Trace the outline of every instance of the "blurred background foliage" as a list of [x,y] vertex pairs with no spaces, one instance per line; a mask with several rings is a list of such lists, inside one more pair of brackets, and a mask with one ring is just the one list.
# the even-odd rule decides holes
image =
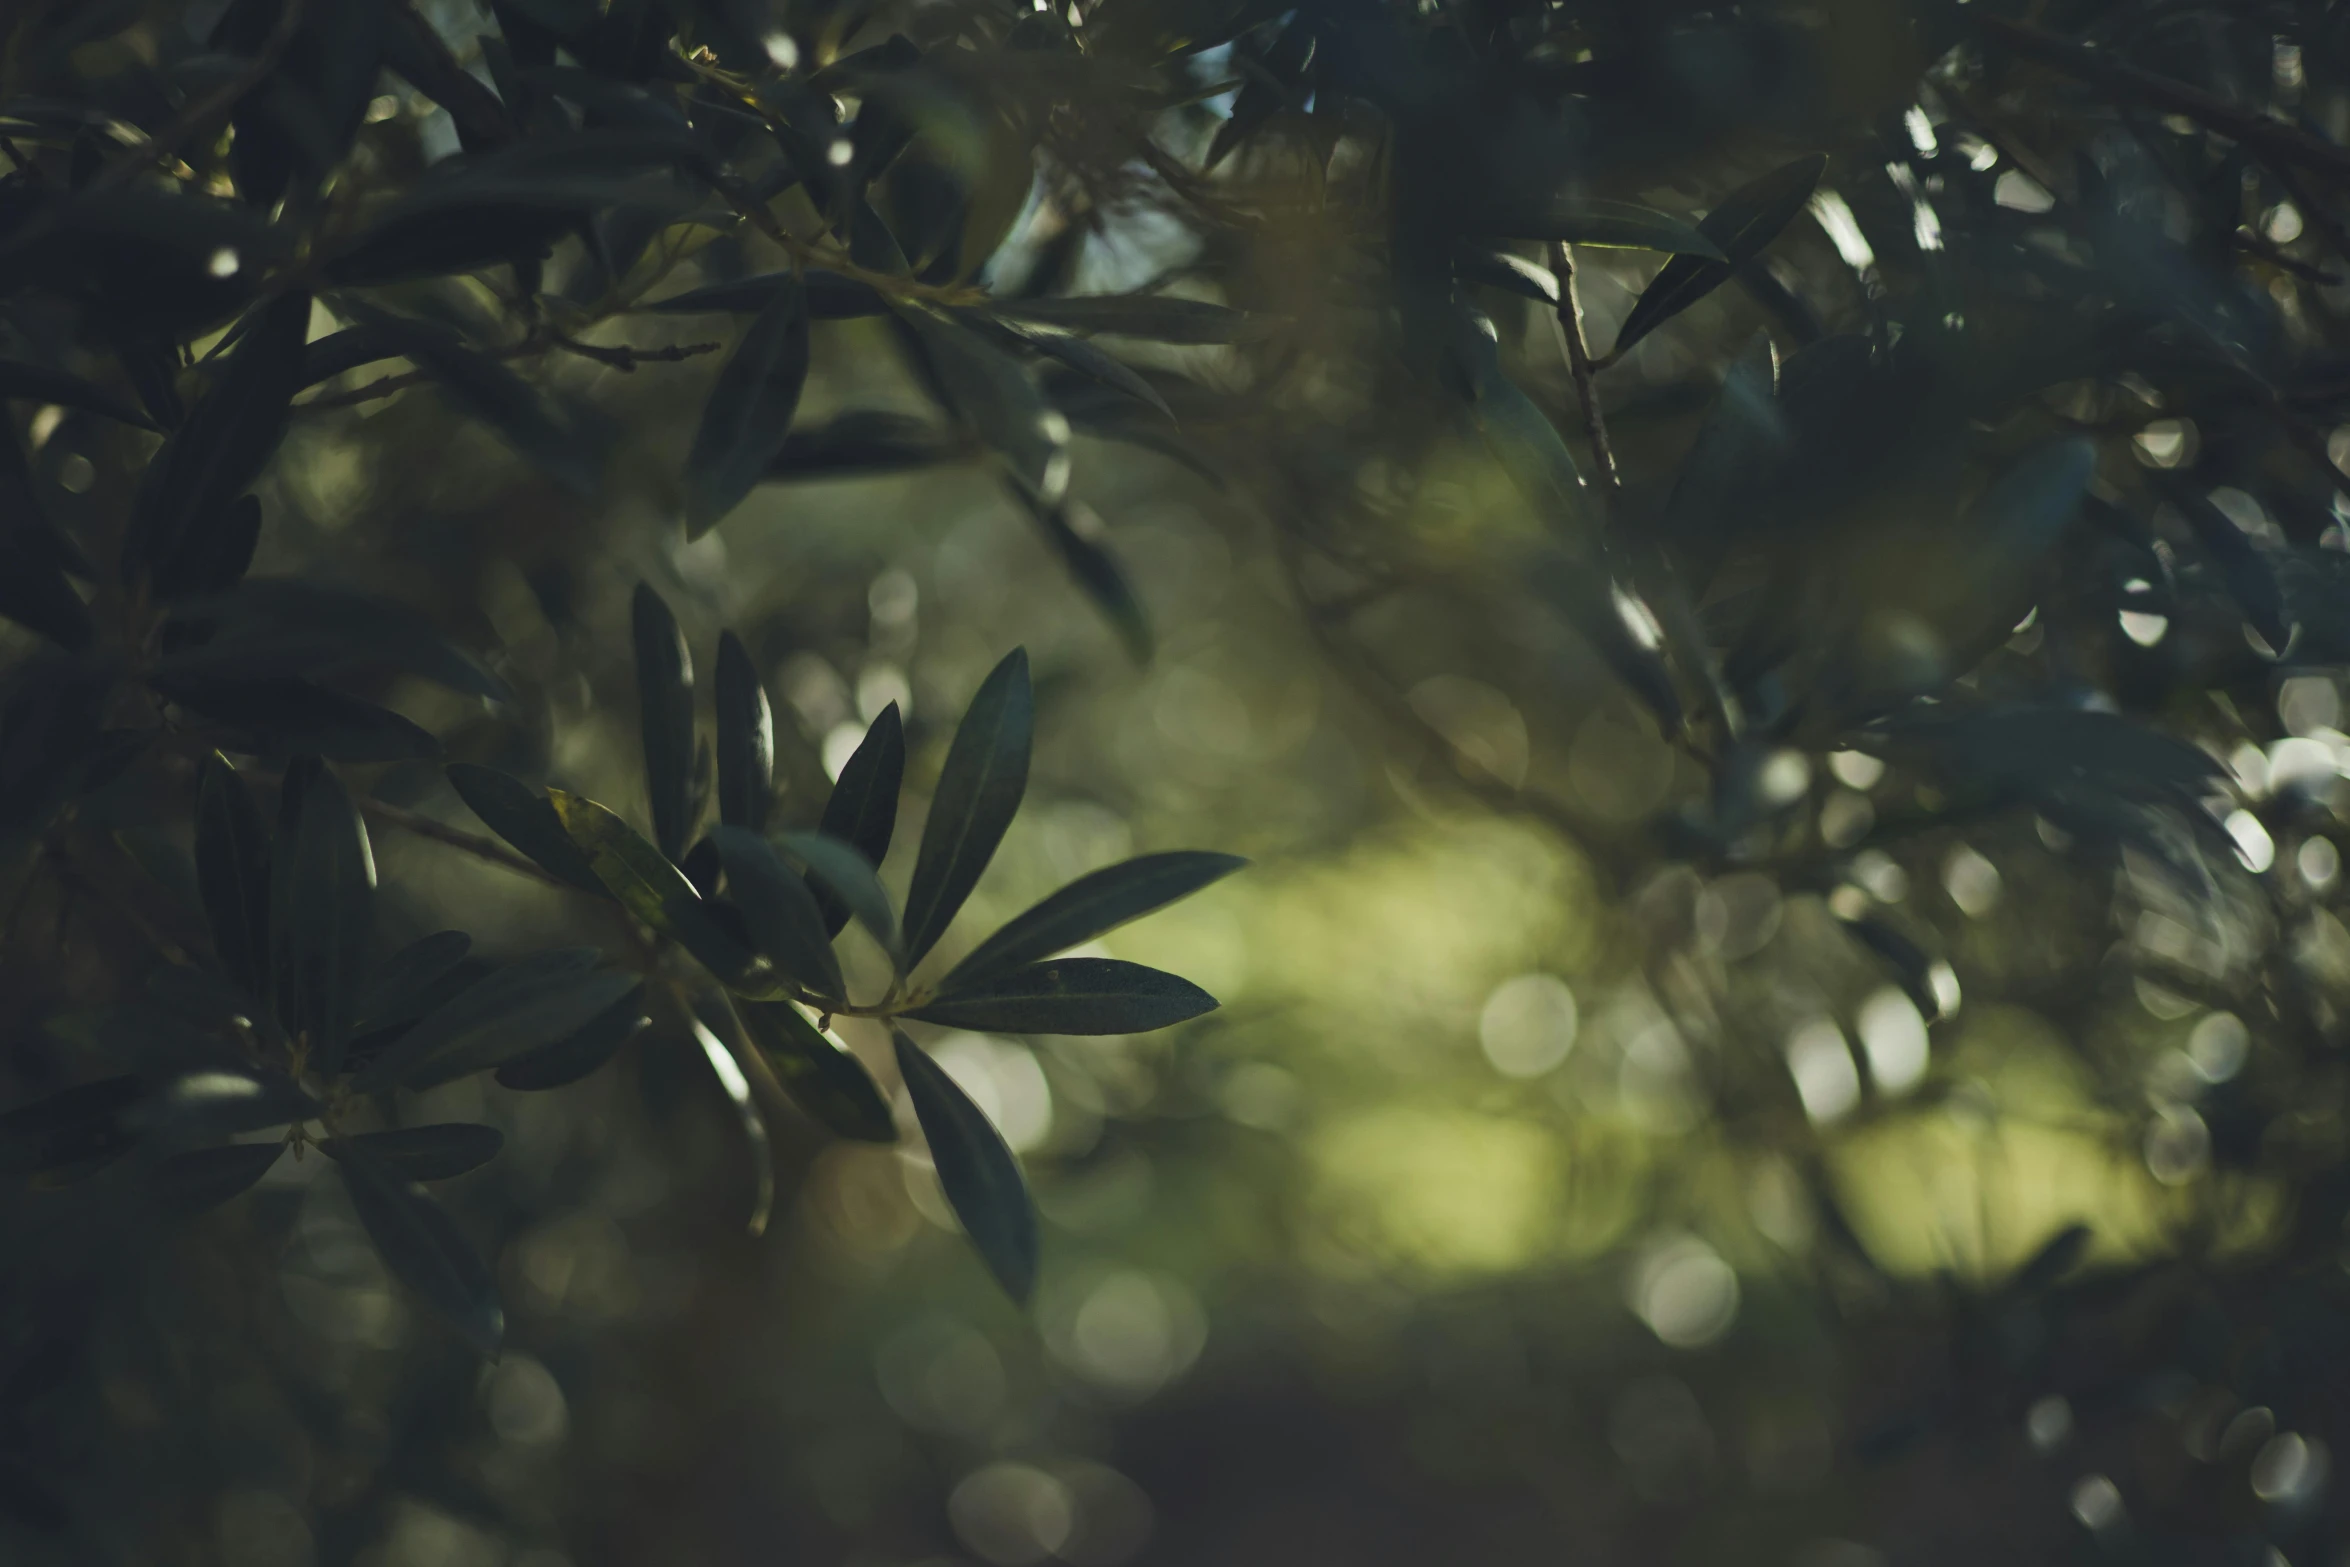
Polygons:
[[[267,478],[257,571],[359,587],[423,610],[516,688],[502,706],[408,679],[371,688],[446,750],[645,815],[627,601],[641,578],[675,607],[698,661],[734,628],[775,696],[779,816],[808,822],[869,720],[900,705],[918,815],[959,713],[1007,648],[1028,647],[1040,715],[1030,795],[949,951],[1077,875],[1137,852],[1195,846],[1249,856],[1251,869],[1099,946],[1196,980],[1222,1009],[1167,1034],[923,1037],[1022,1155],[1045,1223],[1041,1289],[1023,1312],[971,1260],[923,1153],[772,1126],[778,1217],[746,1236],[755,1151],[690,1039],[654,1029],[607,1071],[552,1095],[464,1080],[416,1097],[411,1118],[498,1126],[503,1157],[440,1191],[499,1279],[507,1348],[485,1366],[390,1281],[315,1151],[200,1221],[168,1224],[116,1178],[0,1196],[7,1559],[428,1567],[802,1560],[850,1564],[1607,1562],[2340,1561],[2350,1546],[2329,1469],[2350,1361],[2341,891],[2350,385],[2344,342],[2350,47],[2339,6],[2114,0],[1235,6],[1188,0],[850,5],[403,4],[495,108],[529,27],[651,39],[654,91],[685,101],[716,73],[805,72],[900,34],[1019,111],[1022,169],[976,279],[1001,299],[1164,290],[1248,313],[1240,342],[1110,341],[1177,416],[1157,424],[1050,358],[1041,381],[1069,413],[1069,519],[1120,563],[1106,579],[981,462],[785,454],[721,525],[687,538],[685,457],[739,316],[610,309],[811,260],[755,226],[673,221],[627,266],[561,236],[528,307],[504,267],[381,286],[374,297],[487,342],[542,311],[595,349],[520,358],[601,455],[592,495],[422,378],[366,363],[306,391]],[[73,1023],[202,926],[174,891],[167,783],[137,772],[80,803],[69,828],[125,853],[52,878],[20,856],[0,977],[9,1104],[79,1078]],[[10,188],[125,151],[266,46],[272,4],[221,44],[213,6],[25,2],[9,9]],[[433,766],[364,768],[387,934],[460,925],[500,952],[565,942],[575,903],[398,822],[474,826]],[[1826,170],[1720,286],[1610,356],[1664,258],[1591,227],[1476,217],[1557,187],[1689,221],[1812,154]],[[1459,406],[1501,398],[1438,318],[1468,309],[1485,357],[1563,437],[1614,534],[1608,570],[1652,604],[1610,631],[1528,542],[1555,524]],[[334,223],[461,147],[482,107],[416,63],[413,37],[373,81],[347,155],[278,211]],[[45,513],[93,547],[115,538],[149,436],[31,391],[5,388]],[[235,303],[160,326],[66,306],[47,277],[7,301],[12,356],[134,390],[153,341],[209,348]],[[886,318],[818,319],[797,430],[875,409],[940,425]],[[1968,508],[2019,459],[2072,437],[2081,467],[2048,526]],[[1571,374],[1548,246],[1451,272],[1460,235],[1570,241],[1592,381]],[[1782,447],[1702,471],[1756,341]],[[999,173],[1000,149],[942,108],[920,156]],[[234,195],[250,171],[192,141],[177,176]],[[2172,749],[2015,716],[2122,714]],[[840,1035],[891,1086],[887,1035],[844,1018]],[[1593,449],[1582,393],[1596,388],[1622,488]],[[777,202],[796,244],[830,245],[819,220]],[[320,298],[313,344],[352,320]]]

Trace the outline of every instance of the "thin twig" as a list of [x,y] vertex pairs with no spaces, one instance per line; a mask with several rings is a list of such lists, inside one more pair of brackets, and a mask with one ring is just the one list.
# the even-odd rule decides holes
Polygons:
[[1560,290],[1554,319],[1562,338],[1602,488],[1611,494],[1620,487],[1620,477],[1594,382],[1595,368],[1585,334],[1571,246],[1559,241],[1551,246],[1551,266]]
[[[642,364],[675,362],[719,351],[723,344],[710,342],[664,345],[652,348],[591,344],[564,336],[551,339],[531,339],[497,348],[481,350],[486,358],[507,361],[560,349],[629,373]],[[348,407],[381,399],[434,379],[429,371],[415,370],[383,376],[348,391],[315,397],[294,405],[296,410],[325,410]]]

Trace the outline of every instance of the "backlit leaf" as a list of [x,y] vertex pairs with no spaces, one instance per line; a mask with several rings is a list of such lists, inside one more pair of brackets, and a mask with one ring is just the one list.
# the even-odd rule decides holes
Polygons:
[[413,1182],[402,1177],[365,1149],[345,1141],[338,1163],[357,1214],[392,1276],[414,1293],[485,1359],[498,1357],[505,1324],[490,1272],[450,1218]]
[[765,966],[719,923],[682,872],[620,817],[593,801],[558,790],[549,791],[552,804],[572,840],[584,852],[596,877],[633,917],[657,935],[676,941],[722,982],[755,995],[768,987],[758,983],[754,965]]
[[1116,959],[1064,958],[942,986],[937,996],[903,1015],[920,1020],[981,1031],[1094,1034],[1143,1032],[1169,1026],[1212,1011],[1218,1004],[1213,996],[1175,975]]
[[857,1058],[817,1028],[792,1002],[742,1002],[737,1005],[750,1035],[796,1106],[837,1136],[879,1144],[894,1142],[898,1134],[888,1101]]
[[451,763],[445,771],[451,785],[477,817],[510,846],[565,883],[601,895],[606,891],[579,845],[575,843],[545,795],[503,772],[479,764]]
[[774,793],[774,738],[772,708],[756,667],[743,643],[731,630],[721,634],[715,677],[717,787],[721,822],[759,832],[765,828]]
[[1825,171],[1828,159],[1823,153],[1794,161],[1730,193],[1698,224],[1698,231],[1720,251],[1717,259],[1695,254],[1675,255],[1649,282],[1619,330],[1609,358],[1621,356],[1643,337],[1730,279],[1739,267],[1753,260],[1804,209]]
[[1025,1303],[1034,1289],[1040,1241],[1034,1207],[1018,1163],[999,1133],[952,1078],[902,1032],[893,1032],[897,1063],[929,1148],[942,1191],[986,1265],[1014,1300]]
[[978,690],[960,723],[934,794],[907,900],[905,923],[907,963],[917,963],[941,936],[985,870],[1019,806],[1026,785],[1033,731],[1033,701],[1026,651],[1017,648],[997,665]]
[[688,459],[686,478],[686,530],[689,538],[699,537],[732,510],[754,488],[783,449],[809,369],[809,314],[803,289],[782,289],[757,315],[714,380]]
[[944,992],[1054,956],[1197,891],[1243,867],[1247,862],[1235,856],[1193,851],[1177,851],[1137,857],[1083,876],[1008,922],[951,969],[940,985]]
[[820,997],[845,999],[842,978],[817,901],[800,874],[791,869],[767,840],[746,828],[719,826],[709,835],[724,863],[729,897],[743,913],[754,942],[780,972]]
[[224,758],[215,753],[203,765],[199,785],[194,849],[199,888],[216,954],[232,980],[255,1000],[266,1000],[269,944],[270,843],[268,825],[242,779]]

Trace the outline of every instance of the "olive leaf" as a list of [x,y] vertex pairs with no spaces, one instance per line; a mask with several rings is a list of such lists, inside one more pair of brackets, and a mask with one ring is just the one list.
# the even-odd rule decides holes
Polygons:
[[1039,1238],[1034,1205],[1017,1161],[1000,1134],[952,1078],[902,1032],[892,1032],[898,1066],[930,1151],[942,1191],[986,1265],[1014,1300],[1025,1302],[1033,1291],[1038,1266]]
[[695,539],[715,525],[750,493],[782,450],[808,374],[810,350],[808,302],[804,288],[781,288],[756,316],[715,379],[689,454],[686,478],[686,532]]
[[1033,726],[1033,698],[1025,650],[1016,648],[992,670],[962,717],[935,791],[906,903],[904,928],[906,963],[918,963],[941,936],[984,872],[1019,806],[1027,781]]

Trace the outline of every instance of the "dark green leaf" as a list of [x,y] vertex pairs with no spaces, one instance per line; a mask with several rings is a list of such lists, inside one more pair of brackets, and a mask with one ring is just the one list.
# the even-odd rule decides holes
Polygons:
[[281,441],[300,376],[311,311],[309,295],[296,291],[279,296],[252,316],[213,383],[186,422],[173,432],[151,461],[135,499],[125,545],[125,564],[141,576],[150,575],[175,553],[190,522],[217,514],[253,485]]
[[1495,287],[1537,303],[1555,308],[1558,300],[1558,282],[1555,274],[1545,266],[1507,252],[1474,247],[1462,250],[1455,257],[1454,272],[1461,281]]
[[445,769],[451,785],[476,816],[510,846],[564,882],[588,892],[602,894],[606,891],[580,847],[573,841],[547,797],[500,770],[469,763],[452,763]]
[[296,579],[256,578],[211,597],[187,603],[174,612],[177,619],[218,627],[202,644],[166,656],[161,666],[167,673],[239,678],[301,677],[328,680],[353,672],[396,670],[426,678],[456,691],[511,702],[512,687],[450,644],[428,618],[404,605]]
[[612,1058],[651,1022],[643,1008],[643,991],[640,985],[568,1036],[500,1066],[495,1075],[500,1085],[518,1091],[542,1091],[564,1086],[590,1075]]
[[126,1152],[135,1139],[130,1120],[146,1091],[137,1077],[119,1076],[79,1085],[0,1115],[0,1177],[42,1177],[47,1182],[69,1180],[91,1172]]
[[862,410],[843,414],[825,424],[790,434],[765,476],[778,481],[860,476],[900,472],[954,460],[965,453],[956,443],[921,419],[889,412]]
[[818,903],[802,877],[786,865],[774,847],[756,833],[742,827],[720,826],[709,837],[724,862],[730,899],[741,909],[755,945],[781,973],[820,997],[841,1001],[847,995]]
[[322,1145],[329,1154],[341,1160],[354,1147],[363,1149],[401,1179],[422,1182],[453,1178],[486,1164],[503,1147],[503,1135],[490,1126],[466,1123],[439,1123],[330,1139]]
[[1692,254],[1677,255],[1650,281],[1619,330],[1610,358],[1620,357],[1644,336],[1712,291],[1754,259],[1805,208],[1825,170],[1828,159],[1824,154],[1796,160],[1727,195],[1698,225],[1699,232],[1719,249],[1718,259]]
[[258,1184],[284,1153],[286,1145],[282,1140],[234,1144],[176,1154],[159,1161],[147,1174],[150,1191],[160,1207],[176,1217],[191,1217],[228,1202]]
[[13,360],[0,360],[0,398],[35,401],[83,410],[142,429],[155,430],[156,424],[142,413],[101,388],[68,373]]
[[2088,1226],[2076,1223],[2065,1227],[2039,1248],[2017,1271],[2010,1287],[2021,1293],[2033,1293],[2047,1289],[2073,1270],[2083,1259],[2093,1240],[2093,1233]]
[[411,1021],[430,1009],[418,1003],[435,996],[470,951],[471,937],[460,930],[445,930],[428,935],[400,949],[385,960],[363,991],[356,1008],[356,1029],[364,1030]]
[[[894,833],[906,756],[903,727],[897,703],[891,702],[874,719],[861,743],[846,762],[829,796],[818,828],[821,834],[854,847],[872,867],[884,862]],[[849,906],[830,895],[827,885],[814,888],[824,912],[827,933],[837,935],[849,918]]]
[[892,1031],[897,1062],[930,1151],[943,1192],[986,1265],[1013,1298],[1025,1304],[1033,1289],[1038,1265],[1038,1229],[1033,1205],[1018,1163],[1001,1136],[953,1079],[903,1033]]
[[1045,959],[1096,937],[1214,883],[1248,863],[1235,856],[1194,851],[1176,851],[1138,857],[1085,875],[1008,922],[956,965],[941,982],[941,990],[950,994],[976,981]]
[[595,802],[554,789],[549,796],[567,832],[584,853],[598,879],[635,919],[659,936],[675,941],[723,983],[751,995],[772,987],[762,982],[763,963],[716,919],[693,886],[670,860],[614,813]]
[[772,707],[746,646],[731,630],[721,634],[715,678],[717,788],[721,821],[729,825],[763,832],[772,803],[774,750]]
[[194,848],[200,894],[218,959],[233,981],[255,1000],[266,1000],[268,988],[270,853],[268,827],[244,782],[227,760],[216,753],[206,760],[200,778]]
[[632,600],[632,621],[647,794],[655,827],[654,840],[662,854],[674,860],[683,854],[693,827],[691,812],[694,735],[691,655],[679,625],[658,592],[639,581]]
[[1870,915],[1844,921],[1845,929],[1891,968],[1900,987],[1928,1022],[1940,1020],[1944,1006],[1933,980],[1934,963],[1927,953],[1898,929]]
[[791,1002],[742,1002],[738,1007],[751,1037],[796,1105],[835,1135],[861,1141],[886,1144],[896,1141],[897,1131],[888,1101],[857,1058],[820,1030]]
[[917,964],[941,936],[985,870],[1019,806],[1026,785],[1033,730],[1033,698],[1025,649],[1014,649],[987,677],[962,718],[935,790],[907,900],[905,920],[906,963]]
[[1465,232],[1500,238],[1561,241],[1592,246],[1652,250],[1721,261],[1719,244],[1685,220],[1636,204],[1601,198],[1582,197],[1560,192],[1534,201],[1495,203],[1464,218]]
[[212,513],[190,518],[175,549],[155,570],[152,587],[158,601],[166,602],[197,595],[221,593],[234,586],[249,568],[259,541],[262,519],[260,498],[247,493]]
[[1122,565],[1101,538],[1106,530],[1097,514],[1079,502],[1065,499],[1056,505],[1032,507],[1046,538],[1083,591],[1110,622],[1136,665],[1148,664],[1153,655],[1155,638],[1144,608]]
[[982,1031],[1076,1034],[1136,1033],[1166,1027],[1206,1013],[1219,1005],[1213,996],[1177,976],[1121,960],[1063,958],[1004,973],[990,973],[944,986],[932,1000],[903,1014],[919,1020]]
[[708,531],[748,495],[782,449],[809,370],[809,314],[803,289],[784,288],[754,319],[713,382],[688,459],[686,479],[686,527],[689,540]]
[[1068,421],[1046,402],[1021,362],[960,323],[924,309],[904,306],[895,317],[915,370],[933,396],[999,458],[1014,483],[1046,504],[1057,502],[1066,490],[1068,470]]
[[453,408],[492,427],[513,449],[579,495],[591,495],[599,485],[603,452],[596,438],[577,420],[557,410],[542,393],[506,366],[469,346],[453,331],[431,323],[393,315],[348,298],[338,308],[377,331],[433,379]]
[[831,272],[813,271],[798,274],[786,269],[707,285],[639,307],[648,311],[664,313],[754,313],[767,309],[776,299],[796,286],[804,288],[808,316],[815,320],[850,319],[878,316],[888,312],[885,298],[869,284]]
[[394,711],[299,680],[234,680],[157,674],[150,682],[161,695],[194,713],[216,721],[232,733],[222,743],[223,749],[247,754],[280,756],[306,752],[352,763],[431,759],[438,754],[438,743],[431,734]]
[[[0,614],[72,651],[89,645],[94,629],[89,610],[67,579],[62,539],[41,522],[22,518],[0,523]],[[13,434],[0,430],[0,435],[13,440]]]
[[1073,332],[1110,334],[1167,343],[1194,345],[1237,343],[1263,335],[1268,324],[1262,319],[1218,304],[1164,295],[1130,294],[1027,300],[999,303],[993,308],[1010,323],[1036,323]]
[[1163,394],[1138,372],[1069,329],[1010,319],[995,322],[974,313],[966,313],[966,321],[976,329],[990,328],[1009,346],[1020,345],[1053,359],[1098,384],[1150,408],[1172,423],[1175,417]]
[[774,1200],[774,1174],[771,1144],[765,1119],[753,1095],[748,1078],[724,1040],[699,1015],[689,1015],[689,1023],[713,1075],[734,1108],[743,1131],[754,1182],[754,1192],[747,1227],[752,1236],[762,1235],[771,1214]]
[[421,1091],[520,1058],[574,1033],[637,988],[639,980],[624,971],[592,969],[593,948],[546,952],[490,973],[425,1016],[368,1063],[355,1080],[363,1090],[397,1084]]
[[779,841],[784,850],[800,860],[811,880],[811,891],[827,893],[873,935],[898,966],[904,967],[900,930],[887,894],[879,882],[874,865],[854,846],[824,833],[785,833]]
[[298,829],[293,846],[290,894],[293,1015],[286,1023],[307,1039],[319,1072],[330,1078],[339,1073],[356,1016],[371,929],[375,870],[364,822],[337,778],[321,771],[303,792]]
[[414,1183],[402,1178],[363,1148],[352,1148],[347,1141],[338,1164],[358,1216],[393,1277],[415,1293],[485,1359],[497,1358],[505,1323],[491,1274],[448,1216]]

